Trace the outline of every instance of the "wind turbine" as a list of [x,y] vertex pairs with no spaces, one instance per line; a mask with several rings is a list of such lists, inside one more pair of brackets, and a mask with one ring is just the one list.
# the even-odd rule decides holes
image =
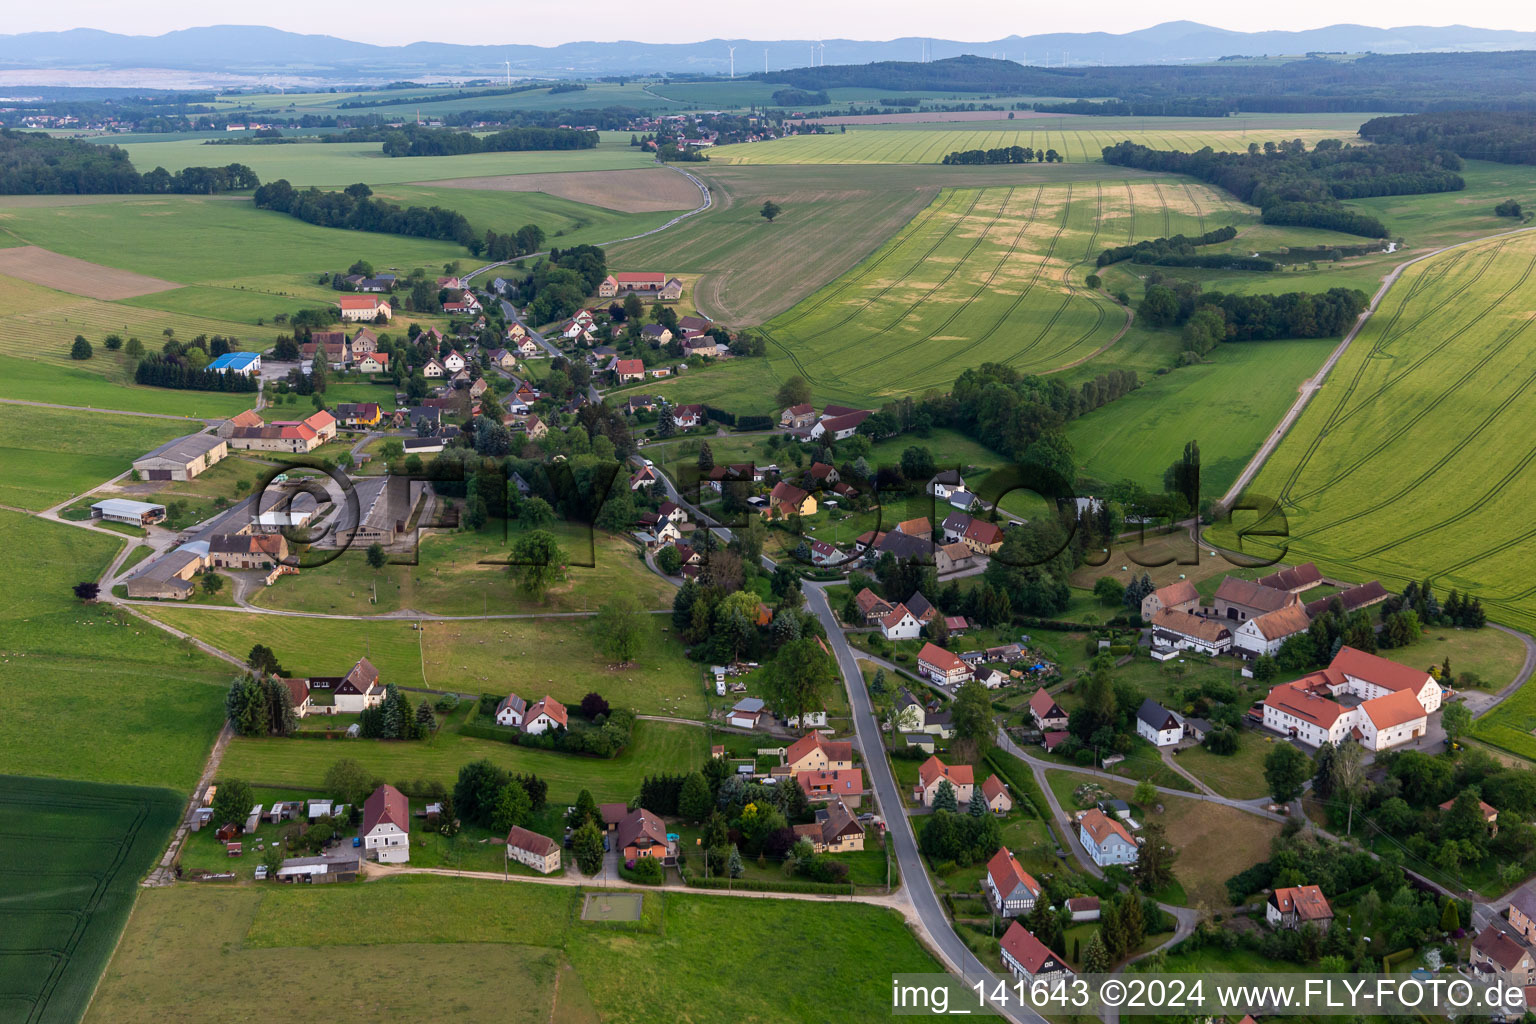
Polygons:
[[820,66],[824,66],[825,61],[824,46],[823,42],[818,41],[817,47],[818,45],[820,60]]
[[509,89],[511,87],[510,72],[510,61],[503,61],[506,68],[506,85]]
[[734,54],[736,47],[734,46],[729,46],[728,48],[730,60],[730,78],[734,80]]
[[768,50],[766,47],[763,52],[764,60],[764,71],[765,75],[769,70],[768,61]]

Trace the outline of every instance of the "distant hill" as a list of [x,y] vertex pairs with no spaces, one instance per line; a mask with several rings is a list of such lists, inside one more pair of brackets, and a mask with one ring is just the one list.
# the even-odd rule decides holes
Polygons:
[[[92,29],[0,35],[0,69],[67,68],[125,69],[156,68],[249,74],[292,72],[340,80],[383,80],[404,75],[481,76],[500,74],[509,60],[515,74],[550,76],[659,73],[724,74],[728,67],[727,45],[737,46],[737,73],[759,66],[765,48],[770,70],[809,65],[816,39],[712,40],[688,43],[576,42],[550,47],[419,42],[401,46],[379,46],[322,35],[297,34],[258,26],[211,26],[148,36],[121,35]],[[1231,55],[1302,54],[1313,51],[1396,53],[1536,49],[1536,33],[1457,26],[1379,28],[1345,24],[1298,32],[1235,32],[1180,20],[1126,33],[1056,33],[971,42],[910,37],[885,41],[823,39],[816,64],[837,65],[916,60],[924,51],[931,60],[971,54],[1036,65],[1067,66],[1161,64],[1207,61]]]

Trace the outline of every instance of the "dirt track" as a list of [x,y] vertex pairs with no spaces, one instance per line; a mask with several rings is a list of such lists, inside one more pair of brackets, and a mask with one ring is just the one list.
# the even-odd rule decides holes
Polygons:
[[57,290],[101,300],[117,300],[179,288],[181,284],[105,266],[66,256],[35,246],[22,246],[0,249],[0,274]]
[[621,212],[658,212],[692,209],[700,198],[697,188],[685,178],[664,168],[657,167],[627,170],[524,174],[450,179],[414,183],[425,187],[456,188],[495,191],[540,192]]

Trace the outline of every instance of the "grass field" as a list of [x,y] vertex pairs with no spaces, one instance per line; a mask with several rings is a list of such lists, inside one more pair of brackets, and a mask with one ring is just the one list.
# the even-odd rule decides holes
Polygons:
[[[1479,594],[1491,617],[1528,629],[1536,622],[1536,595],[1518,553],[1534,534],[1528,522],[1532,476],[1526,470],[1536,452],[1512,438],[1522,437],[1536,400],[1536,359],[1529,341],[1536,291],[1536,236],[1528,233],[1464,247],[1415,265],[1403,274],[1249,490],[1278,499],[1288,522],[1287,559],[1315,559],[1324,570],[1352,580],[1379,577],[1394,590],[1411,579],[1434,578],[1442,593],[1453,586]],[[1261,555],[1275,550],[1276,538],[1247,537],[1246,546]],[[1232,541],[1234,530],[1225,526],[1213,535]]]
[[164,442],[197,430],[201,425],[181,420],[120,416],[97,412],[84,413],[48,408],[5,404],[0,406],[0,422],[5,428],[5,441],[0,444],[0,460],[8,469],[0,484],[0,503],[37,511],[94,488],[99,484],[130,469],[132,460]]
[[[645,1024],[665,1005],[665,1018],[699,1024],[748,1024],[784,1020],[869,1020],[887,1012],[891,972],[937,972],[939,968],[894,912],[871,906],[674,893],[646,893],[642,920],[631,924],[581,921],[581,889],[416,876],[353,885],[176,888],[145,891],[90,1012],[92,1023],[191,1021],[226,1016],[232,1000],[271,985],[272,978],[302,976],[320,960],[326,963],[326,985],[299,986],[262,1006],[260,1019],[279,1022],[309,1021],[341,1013],[413,1020],[435,1019],[449,1009],[454,1020],[500,1024]],[[760,968],[762,984],[742,984],[738,972],[720,970],[719,951],[728,948]],[[763,1000],[763,985],[773,986],[772,1011]],[[444,1000],[441,981],[453,977],[452,995]],[[188,987],[188,973],[205,980]]]
[[1153,490],[1160,489],[1164,470],[1178,459],[1187,440],[1200,442],[1202,493],[1218,496],[1225,492],[1295,399],[1299,384],[1314,374],[1338,341],[1332,338],[1220,344],[1202,364],[1176,368],[1162,376],[1143,376],[1141,388],[1068,424],[1067,435],[1076,450],[1082,474],[1107,482],[1130,479]]
[[0,773],[46,776],[191,790],[224,717],[223,708],[231,671],[223,663],[188,649],[165,634],[129,616],[120,622],[104,609],[80,606],[69,590],[76,582],[97,578],[123,544],[134,543],[9,512],[0,512],[0,543],[5,549],[9,586],[0,606]]
[[182,799],[167,790],[0,775],[0,813],[4,820],[3,848],[8,879],[0,953],[0,1018],[44,1024],[71,1024],[82,1016],[133,906],[138,880],[157,858],[179,818]]
[[339,675],[365,654],[379,669],[384,682],[466,693],[498,693],[537,689],[574,704],[594,689],[614,703],[648,714],[702,718],[706,708],[702,668],[686,660],[679,645],[670,638],[668,617],[654,615],[655,634],[634,665],[614,669],[594,650],[587,619],[531,619],[422,622],[419,631],[410,620],[351,620],[269,616],[178,607],[169,604],[143,608],[160,621],[191,632],[220,649],[243,658],[258,641],[272,647],[287,670],[304,675]]
[[562,171],[611,170],[654,165],[654,158],[627,144],[627,134],[623,143],[613,140],[590,150],[482,153],[447,156],[390,158],[383,155],[381,143],[301,143],[292,145],[211,147],[197,140],[133,143],[124,146],[135,166],[144,172],[161,165],[173,173],[186,167],[239,162],[251,167],[263,183],[284,177],[297,186],[343,186],[353,183],[388,184],[456,177]]
[[[437,781],[452,787],[461,766],[485,757],[514,772],[531,772],[550,783],[550,800],[572,802],[582,789],[589,789],[599,801],[627,802],[638,794],[640,780],[649,774],[686,772],[701,767],[708,755],[709,733],[705,728],[663,722],[637,721],[631,745],[613,759],[583,757],[516,746],[509,743],[475,738],[444,730],[431,741],[391,742],[235,738],[230,744],[221,768],[227,775],[267,786],[319,787],[327,769],[342,758],[352,758],[383,779]],[[507,689],[533,692],[529,687],[509,682]]]
[[518,590],[506,567],[488,560],[505,559],[516,532],[503,539],[501,520],[494,520],[478,533],[445,533],[426,536],[420,545],[418,565],[390,565],[379,571],[368,568],[362,551],[352,551],[318,569],[285,578],[258,593],[253,603],[266,607],[357,615],[379,614],[405,609],[452,615],[519,612],[595,610],[612,594],[622,590],[635,596],[647,609],[669,609],[676,589],[645,567],[633,543],[615,535],[571,527],[558,531],[562,543],[573,556],[596,562],[592,568],[573,568],[570,581],[552,588],[545,604],[537,603]]
[[[438,206],[454,210],[464,215],[479,233],[488,228],[502,233],[533,222],[545,231],[547,244],[562,247],[581,244],[601,244],[657,228],[677,214],[666,211],[625,213],[540,192],[436,187],[412,184],[380,186],[374,193],[377,197],[406,206]],[[700,202],[698,190],[690,185],[693,200],[680,208],[691,208]]]
[[[1359,141],[1352,130],[1291,128],[1281,137],[1246,132],[1240,128],[1169,130],[1120,129],[1058,129],[1043,126],[1031,128],[1028,121],[1018,123],[1027,126],[998,130],[939,130],[928,124],[909,130],[851,130],[845,133],[793,136],[776,140],[718,147],[710,151],[710,162],[750,164],[765,163],[829,163],[836,164],[937,163],[953,151],[1021,146],[1038,150],[1055,149],[1069,164],[1100,161],[1103,148],[1128,140],[1153,148],[1194,152],[1208,146],[1216,151],[1244,151],[1250,143],[1299,138],[1310,145],[1323,137]],[[1029,168],[1019,167],[1020,174],[1030,174]]]

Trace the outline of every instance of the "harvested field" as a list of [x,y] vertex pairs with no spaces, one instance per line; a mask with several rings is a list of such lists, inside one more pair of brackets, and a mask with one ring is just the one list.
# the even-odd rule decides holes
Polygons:
[[[823,124],[828,125],[854,125],[961,122],[976,121],[995,121],[1005,116],[994,110],[975,110],[977,111],[923,112],[830,116],[822,118],[809,118],[787,121],[788,124],[803,125]],[[1057,115],[1033,111],[1014,111],[1011,120],[1058,117]]]
[[0,250],[0,272],[28,282],[95,299],[117,300],[179,288],[180,284],[126,270],[110,268],[50,251],[36,246],[18,246]]
[[682,174],[666,168],[657,167],[629,170],[556,173],[541,173],[448,179],[414,183],[422,186],[491,191],[540,192],[570,200],[622,212],[656,212],[692,209],[702,200],[698,188]]

